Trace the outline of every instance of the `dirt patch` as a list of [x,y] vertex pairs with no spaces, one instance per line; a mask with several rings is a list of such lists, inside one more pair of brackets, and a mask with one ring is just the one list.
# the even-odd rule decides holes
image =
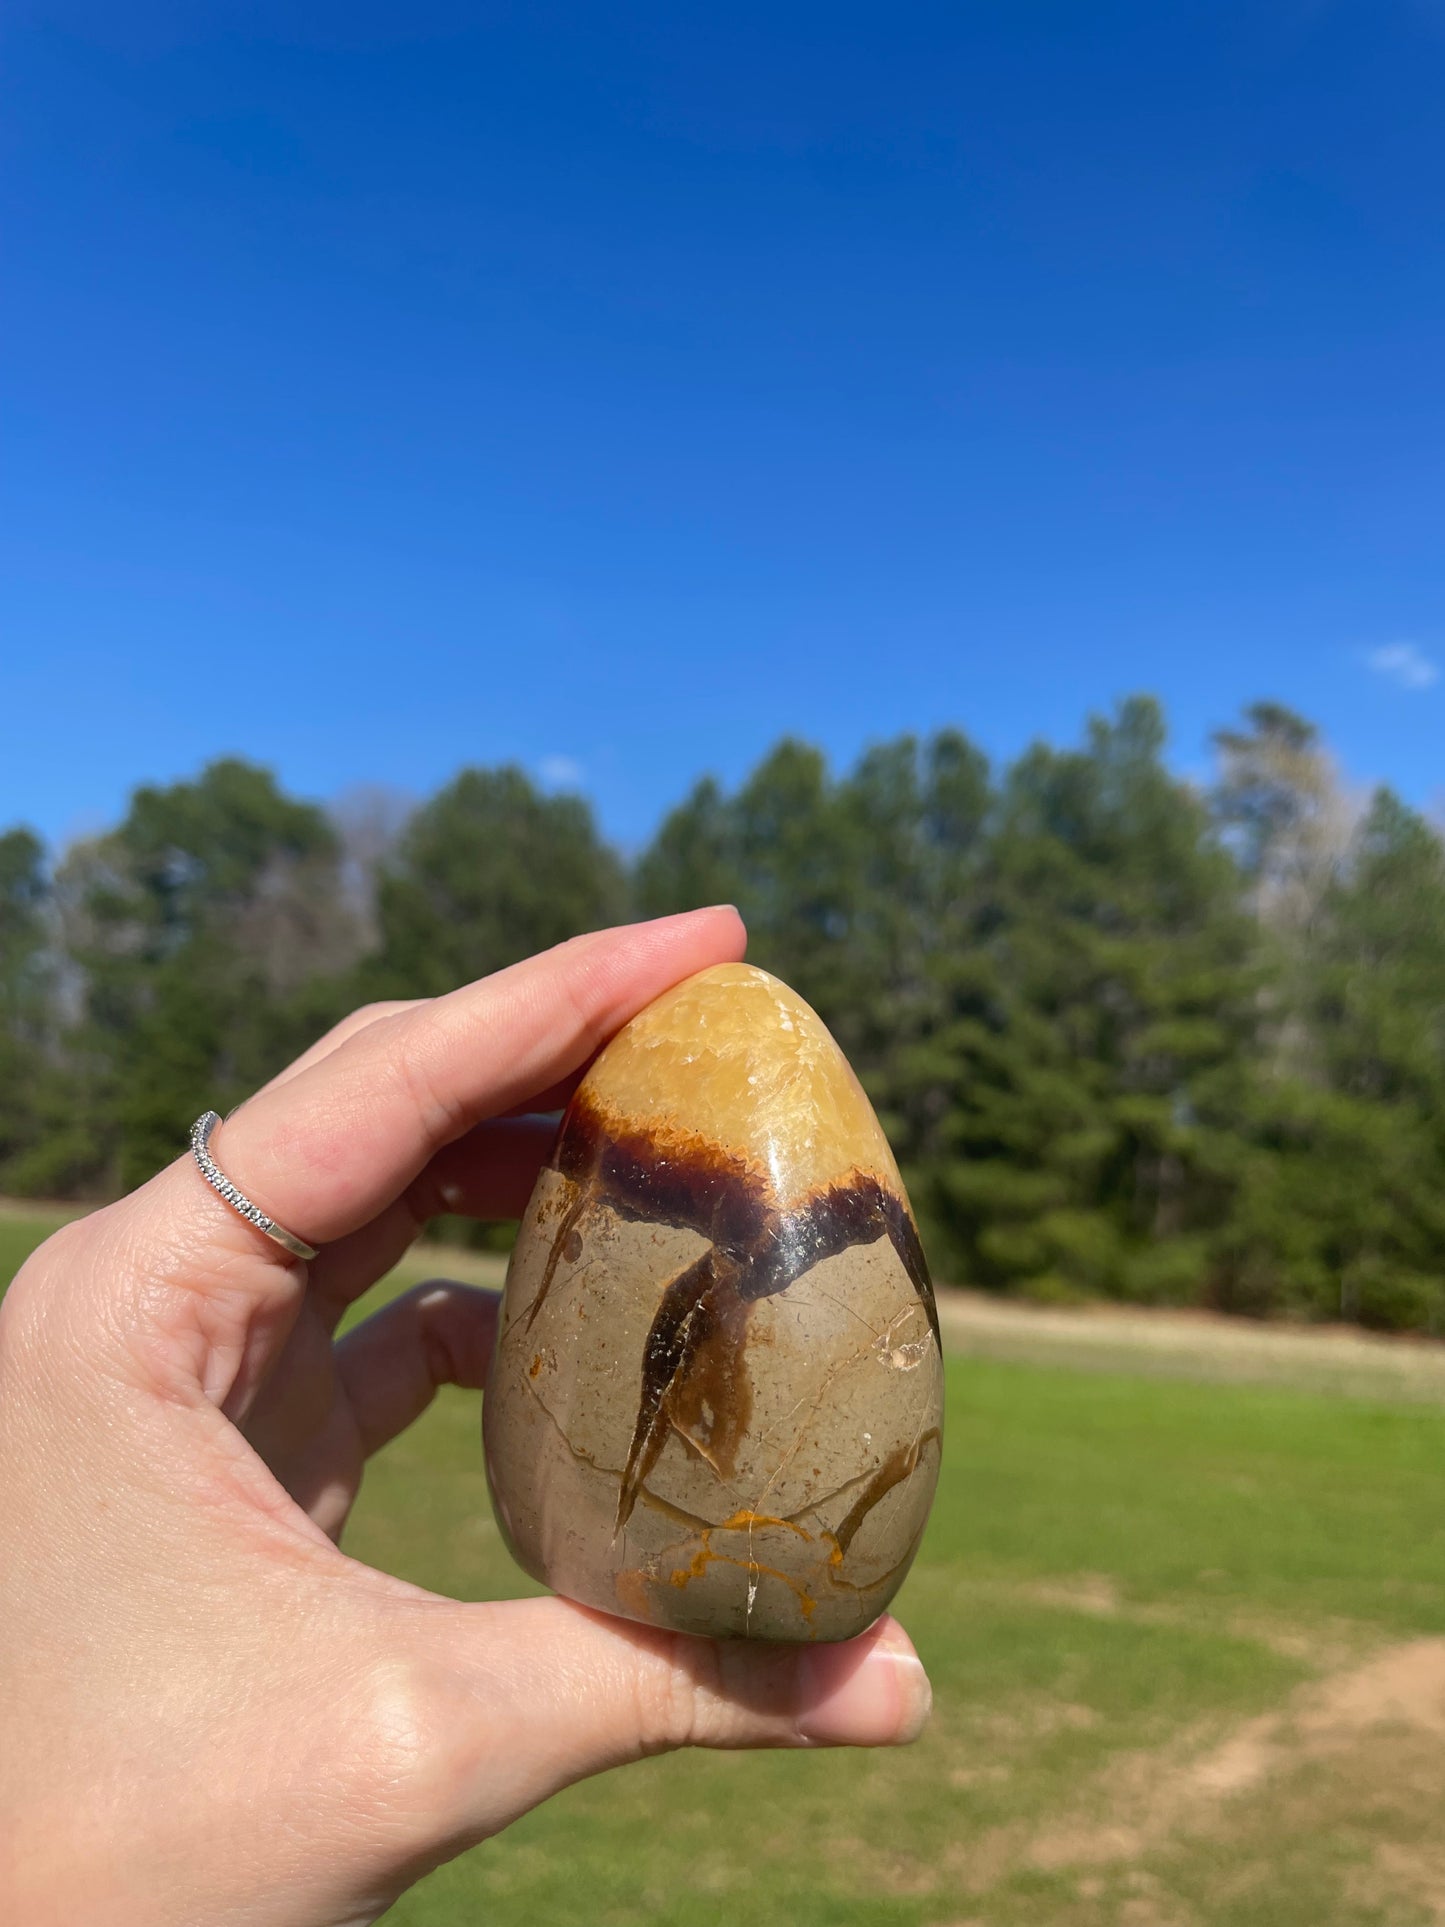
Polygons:
[[1427,1638],[1390,1648],[1355,1670],[1321,1682],[1303,1716],[1307,1732],[1328,1737],[1345,1737],[1371,1726],[1396,1723],[1436,1735],[1445,1735],[1445,1638]]
[[1188,1777],[1194,1791],[1220,1799],[1227,1799],[1257,1784],[1274,1767],[1276,1755],[1277,1721],[1275,1716],[1264,1716],[1241,1727],[1221,1746],[1197,1764]]
[[[1279,1617],[1253,1612],[1227,1612],[1221,1624],[1230,1637],[1259,1645],[1283,1658],[1300,1663],[1317,1672],[1343,1673],[1363,1663],[1378,1646],[1378,1635],[1355,1621],[1344,1619],[1327,1619],[1307,1627]],[[1198,1622],[1198,1614],[1179,1614],[1176,1624],[1191,1625]]]
[[1085,1572],[1026,1582],[970,1578],[957,1581],[952,1591],[960,1606],[1001,1600],[1094,1618],[1120,1619],[1134,1624],[1188,1631],[1199,1630],[1256,1645],[1315,1671],[1342,1671],[1364,1660],[1378,1645],[1378,1634],[1352,1619],[1326,1619],[1305,1627],[1297,1621],[1257,1611],[1232,1612],[1205,1598],[1195,1603],[1142,1604],[1127,1600],[1109,1575]]
[[1365,1904],[1379,1905],[1383,1899],[1405,1898],[1422,1911],[1434,1927],[1445,1927],[1445,1848],[1385,1841],[1375,1848],[1369,1866],[1361,1871],[1351,1883],[1355,1897]]
[[1097,1726],[1099,1717],[1093,1708],[1049,1697],[1016,1702],[981,1719],[977,1731],[982,1744],[1010,1748],[1038,1743],[1065,1732],[1087,1731]]
[[1445,1403],[1445,1343],[1415,1336],[1368,1333],[1354,1327],[1274,1325],[1199,1311],[1100,1305],[1075,1308],[1039,1307],[944,1286],[937,1293],[941,1325],[950,1351],[1004,1360],[1226,1383],[1285,1385],[1368,1399]]
[[1397,1726],[1435,1737],[1445,1736],[1445,1639],[1423,1639],[1387,1649],[1361,1665],[1301,1689],[1285,1712],[1251,1720],[1193,1766],[1183,1779],[1190,1792],[1225,1799],[1254,1787],[1270,1775],[1349,1746],[1369,1730]]
[[1202,1745],[1202,1736],[1114,1761],[1094,1789],[1087,1813],[1067,1818],[1031,1839],[1027,1861],[1041,1870],[1093,1866],[1137,1857],[1182,1829],[1192,1831],[1217,1824],[1227,1803],[1303,1767],[1349,1756],[1368,1736],[1384,1737],[1391,1729],[1435,1742],[1445,1737],[1445,1639],[1427,1638],[1388,1648],[1363,1663],[1300,1688],[1282,1710],[1245,1721],[1223,1739]]
[[1126,1825],[1085,1822],[1053,1828],[1032,1842],[1027,1855],[1028,1864],[1042,1871],[1057,1871],[1064,1868],[1095,1865],[1136,1858],[1146,1848],[1147,1836],[1141,1828]]
[[1064,1579],[1030,1584],[1016,1588],[1019,1596],[1039,1605],[1099,1617],[1115,1617],[1121,1612],[1121,1600],[1116,1582],[1106,1574],[1082,1573]]
[[1118,1916],[1119,1927],[1187,1927],[1187,1917],[1175,1903],[1163,1901],[1147,1895],[1136,1895],[1124,1901]]

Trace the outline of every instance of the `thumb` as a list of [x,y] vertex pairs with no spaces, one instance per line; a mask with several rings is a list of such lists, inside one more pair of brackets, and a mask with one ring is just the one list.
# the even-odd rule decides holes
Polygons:
[[808,1646],[708,1640],[634,1625],[556,1598],[453,1608],[426,1628],[427,1646],[451,1674],[451,1687],[438,1695],[432,1762],[443,1771],[426,1776],[441,1799],[434,1820],[453,1851],[495,1832],[564,1786],[612,1766],[688,1746],[730,1749],[904,1744],[919,1736],[930,1712],[931,1693],[924,1669],[902,1627],[888,1616],[849,1642]]

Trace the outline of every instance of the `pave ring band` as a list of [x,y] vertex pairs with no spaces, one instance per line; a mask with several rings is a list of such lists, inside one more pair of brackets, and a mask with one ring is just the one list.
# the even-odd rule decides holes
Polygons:
[[206,1111],[193,1125],[190,1136],[192,1154],[203,1177],[224,1201],[265,1235],[293,1255],[307,1261],[317,1258],[318,1251],[279,1225],[263,1212],[222,1173],[209,1152],[209,1139],[221,1120],[215,1111]]

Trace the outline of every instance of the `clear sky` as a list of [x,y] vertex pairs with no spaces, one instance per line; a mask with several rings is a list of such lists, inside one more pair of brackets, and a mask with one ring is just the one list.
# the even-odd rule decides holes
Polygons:
[[267,761],[299,793],[325,797],[368,779],[424,794],[464,763],[517,759],[549,783],[579,783],[618,839],[636,843],[700,772],[735,781],[780,733],[803,733],[844,763],[873,737],[958,723],[1000,757],[1036,736],[1073,740],[1087,711],[1140,688],[1165,699],[1180,768],[1203,770],[1209,729],[1264,694],[1313,715],[1356,780],[1388,779],[1421,804],[1445,792],[1445,35],[1445,0],[1073,0],[580,4],[334,0],[6,0],[1,36],[0,824],[25,818],[56,840],[114,819],[134,782],[174,778],[231,749]]

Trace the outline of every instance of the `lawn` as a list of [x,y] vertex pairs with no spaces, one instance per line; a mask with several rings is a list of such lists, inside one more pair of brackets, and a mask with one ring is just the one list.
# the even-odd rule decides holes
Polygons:
[[[1441,1502],[1445,1409],[1284,1387],[1190,1382],[1147,1373],[952,1356],[946,1466],[926,1547],[898,1605],[935,1679],[936,1716],[924,1741],[905,1753],[663,1759],[571,1790],[500,1838],[432,1877],[387,1917],[394,1927],[458,1927],[478,1921],[564,1927],[1108,1927],[1412,1927],[1445,1920],[1445,1539]],[[528,1589],[503,1553],[485,1501],[475,1399],[452,1393],[374,1463],[347,1541],[354,1554],[459,1597],[495,1598]],[[0,1217],[0,1267],[36,1232]]]
[[0,1204],[0,1293],[32,1251],[64,1219],[59,1211]]

